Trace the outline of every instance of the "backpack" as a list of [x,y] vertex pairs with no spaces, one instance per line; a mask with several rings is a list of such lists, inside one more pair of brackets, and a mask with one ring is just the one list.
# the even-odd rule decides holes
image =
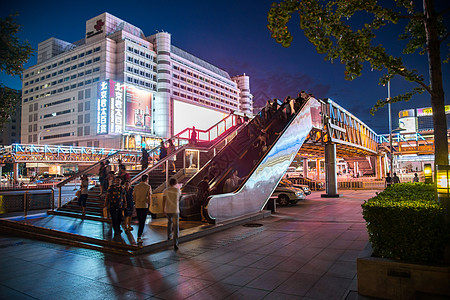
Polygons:
[[108,191],[109,196],[109,200],[110,208],[113,209],[119,209],[123,207],[124,195],[124,189],[120,186],[111,186]]

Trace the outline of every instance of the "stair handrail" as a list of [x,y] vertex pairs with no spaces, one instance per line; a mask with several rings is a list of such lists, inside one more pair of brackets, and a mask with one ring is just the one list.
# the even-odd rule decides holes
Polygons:
[[123,150],[116,150],[116,151],[109,154],[104,158],[98,161],[92,165],[85,169],[81,171],[79,171],[72,175],[68,178],[60,182],[55,186],[58,188],[60,188],[70,182],[74,180],[78,177],[87,173],[98,166],[100,163],[105,161],[111,158],[112,157],[117,155],[123,152],[126,152]]

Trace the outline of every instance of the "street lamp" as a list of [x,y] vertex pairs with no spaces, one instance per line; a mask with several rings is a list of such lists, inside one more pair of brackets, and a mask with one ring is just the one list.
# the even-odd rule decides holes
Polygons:
[[45,129],[41,131],[38,133],[38,139],[37,144],[40,145],[40,137],[43,132],[50,132],[50,129]]
[[392,178],[393,174],[393,152],[392,133],[392,121],[391,110],[391,106],[390,99],[391,101],[390,90],[390,79],[388,82],[388,100],[387,98],[388,104],[389,123],[389,131],[390,151],[391,155],[390,162],[390,175]]

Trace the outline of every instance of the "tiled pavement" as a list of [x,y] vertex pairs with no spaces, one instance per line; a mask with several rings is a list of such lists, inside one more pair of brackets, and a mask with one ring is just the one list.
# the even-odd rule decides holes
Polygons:
[[306,200],[295,206],[278,208],[277,213],[267,218],[251,222],[250,226],[238,226],[191,241],[180,244],[180,249],[177,253],[171,249],[137,256],[122,256],[21,238],[0,235],[0,299],[241,299],[358,299],[356,283],[356,258],[366,244],[368,238],[361,212],[361,205],[363,201],[375,195],[375,191],[341,191],[343,198],[321,198],[319,192],[309,195]]

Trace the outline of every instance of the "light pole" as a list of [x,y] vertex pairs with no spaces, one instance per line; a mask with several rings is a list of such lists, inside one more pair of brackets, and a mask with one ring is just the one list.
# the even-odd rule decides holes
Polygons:
[[49,129],[45,129],[41,131],[38,133],[38,139],[37,144],[40,145],[40,137],[43,132],[48,132],[51,130]]
[[390,90],[390,79],[388,82],[388,105],[389,123],[389,129],[390,153],[391,154],[390,161],[390,175],[392,179],[393,173],[393,152],[392,133],[392,123],[391,106],[390,99],[391,101]]

